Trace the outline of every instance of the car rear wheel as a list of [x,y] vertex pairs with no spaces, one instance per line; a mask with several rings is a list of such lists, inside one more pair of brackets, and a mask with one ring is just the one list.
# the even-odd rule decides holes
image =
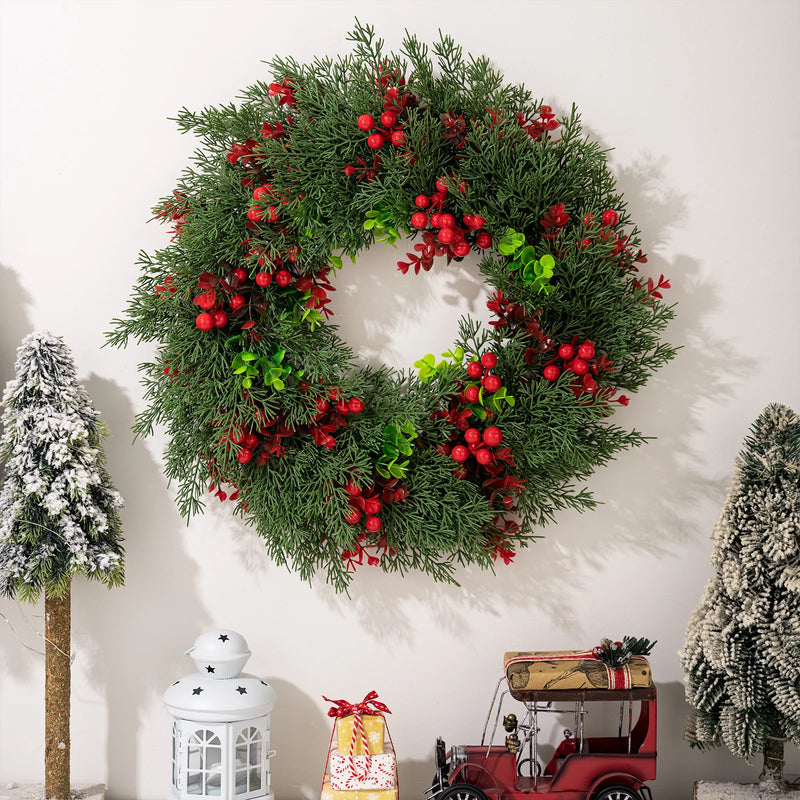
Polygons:
[[635,790],[629,787],[621,785],[606,786],[599,792],[593,796],[592,800],[642,800],[641,795]]
[[451,786],[440,795],[439,800],[488,800],[487,796],[483,791],[478,788],[468,784],[456,784]]

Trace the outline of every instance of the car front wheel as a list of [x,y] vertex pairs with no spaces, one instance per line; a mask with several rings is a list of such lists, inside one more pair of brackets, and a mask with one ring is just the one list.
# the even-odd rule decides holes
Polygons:
[[635,790],[629,787],[620,785],[606,786],[599,792],[593,796],[592,800],[642,800],[641,795]]
[[468,784],[456,784],[451,786],[440,795],[438,800],[488,800],[486,794],[478,788]]

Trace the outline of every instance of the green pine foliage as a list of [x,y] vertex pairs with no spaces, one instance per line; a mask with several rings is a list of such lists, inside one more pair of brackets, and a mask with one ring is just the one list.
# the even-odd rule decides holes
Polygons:
[[[600,147],[585,136],[575,108],[560,120],[523,86],[508,85],[486,59],[469,57],[446,35],[429,48],[409,34],[399,54],[386,53],[371,27],[355,24],[352,53],[303,64],[277,57],[269,64],[274,77],[245,89],[238,103],[178,113],[177,124],[201,140],[190,166],[154,212],[175,224],[173,241],[153,255],[141,254],[141,273],[124,317],[116,321],[108,342],[123,347],[130,339],[158,343],[155,359],[141,366],[147,403],[134,428],[143,437],[162,425],[167,431],[166,473],[178,485],[178,505],[187,518],[201,510],[206,489],[236,500],[236,513],[257,530],[272,558],[310,580],[320,569],[337,589],[346,589],[356,563],[372,563],[387,571],[422,570],[438,580],[451,581],[456,564],[491,566],[535,538],[535,530],[564,508],[590,509],[595,503],[582,481],[621,451],[644,441],[640,434],[608,422],[617,406],[675,354],[659,337],[673,314],[654,283],[640,276],[640,241]],[[492,291],[498,323],[488,330],[465,318],[452,351],[466,354],[422,374],[361,367],[326,317],[325,301],[340,267],[373,244],[411,231],[419,247],[400,269],[441,267],[464,256],[439,240],[432,216],[439,209],[453,215],[463,249],[484,250],[480,268]],[[478,464],[473,450],[461,467],[450,454],[468,427],[503,432],[487,466]],[[503,391],[468,403],[466,364],[490,352],[498,362],[486,371],[501,379]],[[590,344],[589,379],[582,380],[556,352],[561,343]],[[387,139],[400,130],[402,139],[372,149],[357,120],[368,113]],[[431,199],[427,229],[417,232],[410,221],[420,194]],[[525,245],[523,262],[497,251],[497,242],[510,235]],[[386,429],[416,432],[396,455],[385,437]],[[199,330],[202,296],[209,297],[207,313],[226,316],[210,330]],[[403,475],[387,474],[387,464],[403,464]],[[396,124],[378,122],[387,109],[396,115]],[[544,378],[544,369],[557,364],[559,377]]]
[[[681,658],[687,677],[686,698],[693,708],[686,727],[686,738],[695,747],[706,748],[725,744],[733,754],[747,759],[773,746],[782,754],[784,739],[800,745],[800,417],[788,407],[773,403],[764,410],[753,425],[736,462],[736,471],[724,506],[712,532],[714,573],[690,621]],[[778,764],[764,770],[779,781],[783,767],[781,755]]]

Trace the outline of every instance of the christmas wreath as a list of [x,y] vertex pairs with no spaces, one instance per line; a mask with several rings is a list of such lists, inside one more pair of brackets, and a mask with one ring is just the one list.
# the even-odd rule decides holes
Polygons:
[[[158,424],[167,426],[166,474],[178,483],[178,506],[187,517],[201,510],[204,491],[230,502],[263,539],[270,556],[309,579],[320,569],[338,590],[346,587],[357,565],[370,564],[388,571],[418,570],[451,582],[455,565],[507,563],[559,509],[593,507],[591,493],[575,486],[620,451],[643,442],[642,434],[611,424],[610,417],[675,351],[659,337],[674,312],[660,294],[669,282],[641,276],[645,255],[600,145],[584,136],[576,108],[560,118],[521,85],[507,85],[486,58],[469,57],[446,35],[431,48],[407,34],[400,55],[386,54],[371,27],[356,23],[351,54],[306,65],[277,57],[270,63],[275,79],[246,88],[239,104],[178,113],[177,124],[202,140],[191,166],[153,212],[175,228],[166,248],[141,258],[141,273],[125,316],[115,322],[108,340],[119,347],[132,339],[159,343],[154,361],[142,365],[148,407],[136,418],[136,434],[149,435]],[[339,337],[328,306],[337,271],[376,241],[394,244],[405,235],[415,240],[397,266],[411,276],[479,252],[493,319],[487,329],[468,317],[461,320],[458,340],[441,359],[426,354],[408,372],[358,366],[351,348]]]

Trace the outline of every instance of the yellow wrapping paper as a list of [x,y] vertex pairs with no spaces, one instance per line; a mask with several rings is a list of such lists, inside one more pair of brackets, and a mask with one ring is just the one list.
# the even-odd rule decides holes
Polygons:
[[610,670],[601,660],[592,657],[589,651],[525,651],[505,653],[504,660],[507,680],[512,691],[575,690],[645,688],[652,685],[651,671],[646,658],[642,656],[633,656],[625,667]]
[[[362,720],[366,736],[369,753],[373,755],[382,753],[384,749],[384,741],[385,725],[383,717],[376,715],[362,715]],[[354,717],[350,715],[338,719],[336,723],[337,733],[337,748],[340,752],[349,754],[353,728]],[[363,755],[365,751],[361,737],[357,735],[354,755]]]
[[321,796],[321,800],[398,800],[400,791],[396,788],[390,789],[368,789],[346,790],[335,790],[331,788],[328,779],[323,785]]

